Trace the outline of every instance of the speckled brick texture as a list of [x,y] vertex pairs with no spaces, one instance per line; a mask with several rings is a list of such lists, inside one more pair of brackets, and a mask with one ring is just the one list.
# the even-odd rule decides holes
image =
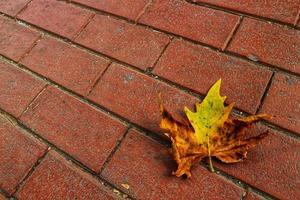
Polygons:
[[274,116],[270,121],[281,126],[285,128],[296,132],[300,134],[300,80],[292,76],[277,73],[275,76],[272,84],[264,102],[262,108],[261,112],[269,113]]
[[249,0],[245,1],[227,0],[192,0],[193,2],[202,3],[207,3],[208,5],[212,5],[235,11],[244,13],[252,15],[255,15],[272,19],[292,24],[294,24],[298,14],[300,7],[299,0],[288,0],[290,1],[282,0]]
[[1,0],[0,3],[0,12],[13,16],[14,16],[22,10],[30,1],[31,0]]
[[19,24],[14,22],[15,21],[0,16],[0,33],[1,37],[0,44],[0,54],[11,59],[15,61],[18,61],[23,55],[27,53],[34,44],[34,43],[38,38],[40,34]]
[[154,64],[158,58],[164,48],[169,41],[169,39],[166,35],[152,31],[152,30],[139,27],[133,24],[129,24],[121,20],[117,20],[111,17],[99,15],[94,18],[75,41],[89,48],[93,49],[116,59],[121,60],[129,64],[131,64],[142,69],[153,67]]
[[111,200],[116,198],[112,192],[107,191],[102,184],[90,175],[74,166],[70,161],[68,161],[56,153],[50,152],[30,177],[23,185],[20,190],[17,194],[17,199],[50,199],[48,200],[57,199],[84,199]]
[[228,97],[227,102],[235,102],[237,107],[251,113],[255,113],[258,107],[272,73],[268,70],[226,55],[216,52],[204,47],[198,46],[179,40],[175,40],[169,46],[155,68],[154,73],[171,81],[189,88],[202,94],[205,94],[214,82],[219,79],[222,79],[222,88],[221,93]]
[[64,93],[53,87],[48,87],[32,104],[26,112],[22,115],[21,120],[23,122],[28,126],[39,133],[43,137],[71,155],[95,171],[99,171],[108,156],[125,131],[125,126],[121,123],[117,121],[72,97]]
[[83,10],[61,1],[45,0],[33,0],[17,17],[34,25],[50,31],[68,38],[74,37],[81,29],[85,25],[92,14],[89,11]]
[[0,107],[7,112],[15,116],[15,117],[19,117],[21,114],[27,107],[35,97],[43,88],[46,84],[44,82],[33,77],[29,74],[21,70],[17,69],[13,65],[6,63],[0,61],[0,72],[1,70],[0,77]]
[[[45,38],[38,42],[37,44],[28,55],[21,60],[21,63],[35,72],[52,80],[63,86],[72,90],[79,94],[84,96],[88,94],[100,75],[101,75],[108,65],[109,61],[86,52],[77,48],[71,46],[66,43],[62,42],[49,38]],[[84,71],[86,73],[81,73]]]
[[141,126],[154,131],[159,131],[159,122],[160,118],[158,100],[159,93],[162,93],[162,98],[165,103],[166,108],[179,116],[185,105],[193,105],[192,103],[197,101],[195,98],[181,91],[159,81],[151,78],[141,73],[128,69],[123,66],[114,64],[110,67],[88,97],[99,104]]
[[195,167],[193,174],[193,178],[188,180],[179,179],[171,175],[171,171],[175,169],[175,163],[168,154],[168,152],[166,148],[143,135],[137,131],[131,130],[124,140],[120,148],[101,175],[110,181],[122,188],[121,184],[127,184],[130,186],[129,190],[122,189],[138,199],[188,199],[192,200],[201,199],[239,199],[243,193],[242,189],[215,174],[212,174],[204,168],[200,166]]
[[200,7],[189,4],[184,1],[178,0],[161,0],[155,1],[152,4],[139,21],[142,23],[170,32],[204,43],[221,48],[224,46],[227,40],[231,33],[235,28],[239,20],[239,17],[231,14],[203,7]]
[[[127,199],[207,199],[226,200],[295,199],[299,198],[300,140],[300,3],[296,0],[250,0],[246,1],[220,0],[62,0],[0,0],[0,199]],[[194,111],[194,104],[201,101],[209,89],[218,79],[222,80],[221,95],[227,97],[226,104],[234,102],[233,116],[246,116],[259,113],[272,115],[271,119],[265,120],[250,129],[245,135],[252,136],[268,129],[270,135],[248,152],[246,161],[228,165],[213,158],[216,173],[209,172],[206,160],[193,167],[191,179],[177,178],[171,175],[176,165],[169,153],[170,141],[159,127],[160,117],[158,97],[160,93],[165,107],[179,121],[185,121],[183,110],[185,106]]]
[[295,73],[300,74],[300,55],[299,51],[300,45],[300,34],[298,30],[290,29],[280,25],[271,24],[266,22],[246,18],[244,20],[228,48],[228,50],[245,56],[269,64],[291,71]]
[[138,17],[140,13],[142,13],[144,9],[147,5],[149,1],[147,0],[100,0],[102,1],[96,0],[73,0],[71,1],[76,2],[96,9],[102,11],[107,12],[124,17],[134,20]]
[[34,138],[24,131],[2,116],[0,116],[0,158],[1,162],[0,169],[0,188],[9,194],[12,194],[15,190],[17,186],[27,174],[30,170],[35,164],[40,157],[42,157],[46,150],[46,146]]

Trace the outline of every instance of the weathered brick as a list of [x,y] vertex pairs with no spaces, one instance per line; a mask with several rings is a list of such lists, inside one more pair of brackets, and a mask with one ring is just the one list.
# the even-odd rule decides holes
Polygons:
[[75,41],[87,47],[95,50],[117,59],[133,65],[143,69],[150,67],[152,67],[155,62],[158,58],[163,49],[168,42],[169,38],[163,34],[152,31],[149,29],[126,23],[126,22],[114,19],[108,16],[97,15],[88,25]]
[[32,106],[22,115],[21,119],[24,123],[43,137],[87,166],[93,170],[98,172],[108,156],[116,144],[118,140],[125,131],[125,126],[119,122],[83,103],[73,97],[68,95],[53,87],[48,87],[32,104]]
[[268,82],[271,76],[271,72],[265,69],[260,68],[254,65],[226,55],[216,52],[204,47],[192,45],[192,44],[179,40],[175,40],[170,44],[158,63],[154,70],[154,73],[167,79],[189,88],[200,93],[205,94],[208,90],[220,77],[223,80],[221,94],[228,97],[227,102],[236,102],[236,106],[241,109],[251,113],[255,113],[259,105]]
[[[248,152],[248,158],[242,162],[233,164],[231,165],[218,162],[214,162],[215,166],[225,172],[261,190],[266,192],[279,199],[297,199],[300,195],[299,185],[300,175],[299,167],[300,153],[300,142],[283,134],[269,128],[270,133],[268,137],[263,140],[260,144]],[[247,132],[246,135],[253,135],[265,131],[267,128],[261,125]]]
[[33,0],[27,7],[27,8],[18,15],[18,18],[45,29],[68,38],[73,38],[87,22],[87,20],[91,17],[92,13],[82,9],[73,6],[60,1],[46,0]]
[[142,23],[155,27],[162,30],[170,32],[204,43],[221,48],[224,46],[227,41],[229,36],[239,21],[239,17],[231,14],[216,10],[208,8],[196,6],[180,0],[161,0],[159,1],[155,1],[152,5],[141,18],[139,21]]
[[94,199],[109,200],[116,199],[116,197],[110,192],[99,182],[90,175],[84,172],[75,166],[70,162],[63,158],[55,152],[51,152],[49,156],[49,153],[45,158],[35,170],[32,175],[28,178],[24,184],[20,189],[16,195],[18,199],[50,199],[48,200],[57,199]]
[[263,200],[264,198],[263,197],[256,194],[252,192],[249,192],[245,198],[245,200]]
[[7,14],[11,16],[15,16],[21,9],[23,9],[30,0],[1,0],[0,3],[0,12]]
[[192,0],[195,2],[207,3],[209,4],[218,6],[233,10],[250,14],[264,17],[292,24],[294,24],[297,16],[298,10],[300,9],[300,5],[298,0],[288,0],[290,1],[282,0],[254,0],[241,1],[231,0]]
[[62,85],[67,88],[72,90],[82,95],[86,95],[95,83],[97,79],[102,73],[108,65],[109,61],[86,52],[77,48],[71,46],[66,43],[55,40],[54,39],[46,38],[38,43],[32,50],[28,56],[21,60],[21,63],[25,65],[29,68],[38,73]]
[[[137,132],[131,130],[123,141],[119,150],[118,150],[101,175],[111,182],[138,199],[223,199],[239,199],[243,191],[234,184],[215,174],[213,174],[203,167],[198,165],[193,170],[193,178],[186,180],[184,180],[171,175],[172,170],[176,167],[174,162],[169,154],[166,148]],[[124,183],[130,186],[128,190],[122,187]]]
[[256,59],[265,63],[271,64],[284,69],[300,74],[300,55],[299,51],[300,47],[300,31],[290,29],[283,26],[276,25],[253,19],[245,18],[240,26],[239,30],[237,32],[227,50],[249,57],[254,57]]
[[13,60],[18,61],[26,52],[30,50],[36,40],[38,39],[39,35],[38,33],[30,29],[24,27],[14,22],[13,21],[0,16],[0,54],[1,54]]
[[196,98],[192,97],[189,95],[167,85],[161,82],[146,76],[146,75],[127,69],[121,65],[113,64],[108,69],[104,75],[88,97],[94,101],[107,108],[113,112],[118,114],[143,127],[147,128],[153,131],[160,131],[159,125],[160,117],[158,99],[159,92],[161,92],[164,103],[168,110],[173,113],[179,118],[179,110],[183,111],[184,106],[191,105],[196,102]]
[[280,74],[276,74],[274,78],[273,82],[267,95],[262,107],[261,112],[266,113],[274,116],[270,121],[281,126],[285,128],[296,132],[300,134],[300,80],[296,78],[286,75]]
[[4,110],[17,117],[23,112],[28,105],[34,98],[42,89],[45,85],[45,83],[41,81],[36,79],[30,75],[22,71],[11,65],[6,63],[0,62],[0,72],[1,70],[0,77],[0,107]]
[[1,162],[0,169],[0,188],[4,190],[9,194],[11,194],[15,191],[16,187],[20,182],[26,175],[34,165],[38,159],[43,155],[47,147],[41,143],[37,140],[27,134],[22,130],[13,124],[2,116],[0,116],[0,158]]
[[139,13],[141,13],[148,2],[150,0],[138,0],[140,1],[132,0],[104,0],[100,1],[96,0],[73,0],[73,2],[75,2],[95,8],[99,10],[107,12],[124,17],[134,20],[138,17]]

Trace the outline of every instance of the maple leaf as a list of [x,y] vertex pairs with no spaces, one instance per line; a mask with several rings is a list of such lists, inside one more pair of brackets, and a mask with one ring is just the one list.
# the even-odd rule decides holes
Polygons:
[[220,96],[220,92],[221,78],[212,86],[202,103],[196,103],[196,112],[192,112],[187,107],[183,108],[187,118],[184,122],[177,121],[163,106],[161,96],[159,97],[160,101],[160,110],[162,117],[160,124],[161,128],[166,131],[166,135],[170,138],[172,145],[171,151],[174,159],[178,165],[177,171],[172,173],[178,177],[179,177],[185,174],[188,177],[192,176],[190,170],[193,164],[197,163],[205,157],[209,157],[211,171],[213,171],[213,167],[211,157],[213,156],[225,163],[232,163],[239,162],[246,158],[247,152],[249,149],[257,145],[260,140],[267,136],[268,132],[261,133],[257,136],[245,139],[244,135],[245,129],[250,127],[252,124],[261,120],[270,118],[270,116],[265,114],[254,115],[249,117],[236,119],[230,118],[230,114],[233,108],[234,103],[224,106],[225,97]]

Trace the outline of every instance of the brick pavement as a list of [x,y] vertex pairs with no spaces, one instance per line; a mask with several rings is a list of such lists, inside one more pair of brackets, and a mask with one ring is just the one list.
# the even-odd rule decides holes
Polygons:
[[[89,0],[0,0],[0,195],[0,199],[215,199],[297,199],[300,195],[300,5],[299,0],[251,0],[247,1],[185,0],[107,0],[103,1]],[[216,174],[208,172],[205,162],[193,169],[193,177],[187,181],[169,175],[175,166],[167,152],[168,144],[158,126],[159,118],[157,96],[160,91],[167,107],[179,119],[183,105],[192,107],[195,102],[201,100],[211,85],[219,78],[223,78],[222,93],[228,97],[227,102],[236,102],[234,113],[244,115],[267,113],[273,115],[273,119],[261,122],[255,129],[250,130],[249,135],[268,129],[271,135],[249,154],[249,158],[243,163],[228,165],[215,161]]]

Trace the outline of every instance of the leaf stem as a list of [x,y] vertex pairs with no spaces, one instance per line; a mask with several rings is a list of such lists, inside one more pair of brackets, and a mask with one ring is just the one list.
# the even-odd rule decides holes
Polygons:
[[208,138],[208,143],[207,141],[208,146],[207,144],[208,151],[209,163],[210,171],[214,173],[215,172],[212,162],[211,153],[210,149],[209,136]]

